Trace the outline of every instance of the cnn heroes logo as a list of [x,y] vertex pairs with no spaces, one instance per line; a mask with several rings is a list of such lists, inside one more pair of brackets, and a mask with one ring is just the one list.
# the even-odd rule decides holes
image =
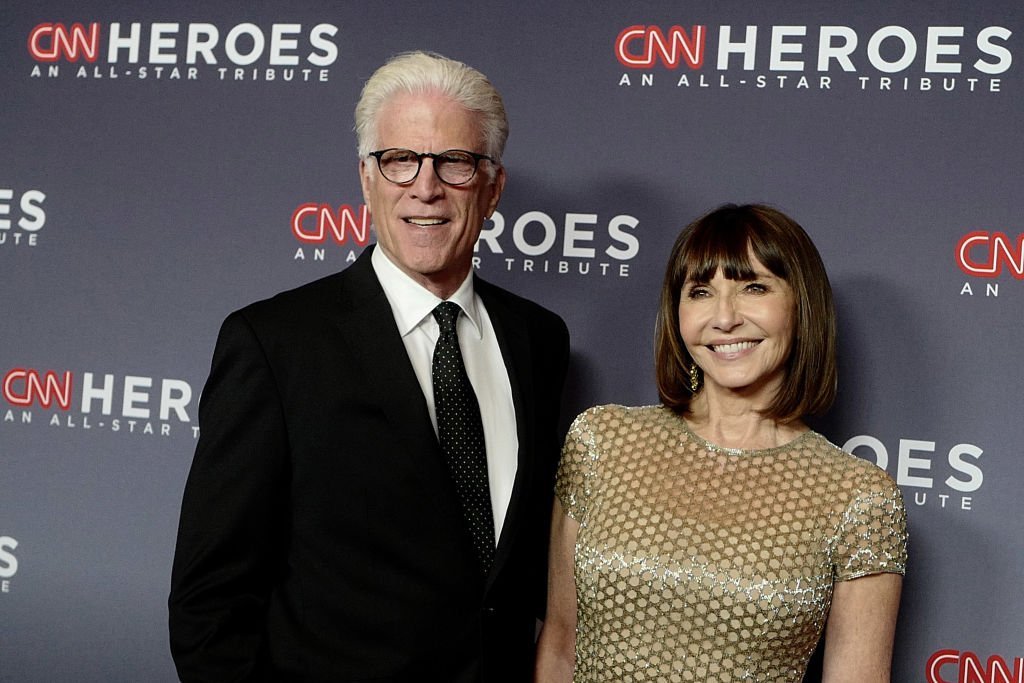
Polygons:
[[909,495],[908,503],[921,507],[926,506],[968,512],[973,509],[974,496],[983,486],[984,474],[981,464],[984,449],[969,443],[961,443],[942,447],[934,441],[902,438],[888,447],[878,438],[868,435],[859,435],[846,440],[841,449],[873,462],[893,475],[897,484]]
[[[513,218],[496,211],[485,224],[475,247],[474,266],[479,271],[494,270],[556,276],[629,278],[631,261],[639,254],[640,242],[636,234],[640,222],[634,216],[620,214],[607,218],[595,213],[568,212],[559,216],[540,211],[528,211]],[[358,206],[306,203],[298,206],[292,213],[290,225],[293,237],[300,243],[292,257],[296,261],[325,261],[327,253],[325,245],[329,243],[343,247],[342,258],[345,262],[354,261],[370,240],[371,218],[365,205]]]
[[335,40],[339,29],[335,24],[319,23],[308,28],[298,23],[275,23],[265,27],[247,22],[228,27],[207,23],[156,22],[152,23],[66,23],[44,22],[33,27],[27,38],[28,53],[37,63],[31,70],[31,77],[40,79],[70,76],[81,79],[197,80],[201,78],[226,81],[328,82],[330,66],[339,58]]
[[[974,283],[978,285],[978,293],[988,297],[998,297],[1000,283],[993,281],[1006,273],[1019,281],[1024,279],[1024,233],[1020,233],[1013,239],[1004,232],[979,230],[967,233],[958,242],[955,249],[956,264],[966,276],[984,281]],[[961,296],[975,296],[975,291],[970,280],[964,282],[960,290]]]
[[976,653],[969,651],[960,651],[952,649],[945,649],[934,652],[929,658],[925,667],[925,683],[1024,683],[1024,657],[1005,657],[998,655],[992,655],[985,661]]
[[614,41],[614,53],[620,65],[627,69],[618,80],[619,87],[648,87],[657,84],[681,88],[726,88],[842,90],[878,91],[1003,92],[1002,77],[1014,63],[1010,43],[1013,33],[1008,28],[993,25],[970,31],[965,26],[932,26],[913,28],[895,25],[883,26],[868,32],[841,25],[706,26],[672,26],[637,24],[623,28]]
[[8,535],[0,536],[0,593],[9,593],[11,586],[11,580],[17,572],[18,568],[18,562],[14,552],[18,545],[18,541]]
[[12,368],[3,375],[0,393],[8,407],[0,407],[0,427],[43,424],[56,428],[87,430],[106,430],[115,433],[168,436],[181,433],[198,439],[199,427],[192,425],[193,389],[186,380],[129,375],[119,376],[96,373]]
[[46,194],[40,190],[32,189],[19,192],[11,188],[0,188],[0,247],[37,247],[40,233],[46,222],[46,214],[43,204],[46,199]]

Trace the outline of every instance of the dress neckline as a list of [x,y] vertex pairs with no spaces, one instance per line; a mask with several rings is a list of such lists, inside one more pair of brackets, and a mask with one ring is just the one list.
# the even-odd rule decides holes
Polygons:
[[710,452],[739,457],[746,457],[772,455],[792,448],[815,433],[813,430],[809,429],[801,433],[791,440],[778,446],[756,449],[731,448],[720,446],[703,438],[694,432],[686,420],[681,415],[676,415],[687,439]]

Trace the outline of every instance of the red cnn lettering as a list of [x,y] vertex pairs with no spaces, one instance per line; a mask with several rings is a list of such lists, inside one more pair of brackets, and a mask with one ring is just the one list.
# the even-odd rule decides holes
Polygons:
[[1012,676],[1004,659],[995,655],[990,656],[984,668],[975,652],[962,652],[960,660],[961,664],[959,677],[957,683],[1024,683],[1024,668],[1021,663],[1021,658],[1015,658]]
[[90,63],[95,62],[98,56],[100,33],[100,23],[92,22],[87,30],[82,23],[73,23],[69,29],[62,23],[42,23],[33,28],[28,37],[28,49],[34,60],[42,62],[55,62],[63,56],[67,61],[76,62],[81,58]]
[[989,278],[994,278],[1001,274],[1004,266],[1009,268],[1015,279],[1024,279],[1024,233],[1017,236],[1016,245],[1012,245],[1010,238],[1003,232],[990,233],[985,231],[975,231],[965,235],[958,243],[956,249],[957,264],[964,273],[971,276]]
[[357,218],[355,210],[350,205],[340,205],[336,214],[330,205],[324,204],[307,203],[298,207],[292,215],[291,224],[293,234],[299,241],[309,243],[321,243],[326,242],[328,231],[336,243],[345,244],[351,237],[358,246],[364,246],[369,242],[370,216],[365,204],[360,207]]
[[959,651],[946,649],[935,652],[928,660],[926,664],[926,683],[956,683],[943,678],[940,674],[940,669],[945,665],[959,662]]
[[[1012,671],[1003,658],[993,654],[983,666],[976,653],[968,651],[961,652],[946,649],[935,652],[929,659],[926,665],[926,683],[1024,683],[1024,659],[1014,658]],[[946,664],[958,664],[958,674],[955,680],[944,679],[939,672]]]
[[656,52],[663,66],[673,69],[677,68],[682,57],[691,70],[700,69],[703,63],[706,40],[706,27],[702,25],[692,26],[689,35],[682,27],[675,25],[670,28],[667,37],[658,26],[649,26],[635,25],[625,28],[617,37],[615,47],[616,55],[620,63],[627,68],[640,69],[654,67]]
[[4,397],[11,404],[21,406],[29,406],[36,402],[44,408],[50,408],[55,398],[60,408],[65,411],[69,409],[73,383],[71,371],[63,372],[63,383],[59,379],[58,374],[52,371],[46,371],[42,377],[37,370],[16,368],[9,371],[4,377],[2,389]]

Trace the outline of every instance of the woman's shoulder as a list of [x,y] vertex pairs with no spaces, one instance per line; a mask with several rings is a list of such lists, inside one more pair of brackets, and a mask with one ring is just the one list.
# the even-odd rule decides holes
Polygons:
[[872,492],[890,494],[898,494],[898,486],[889,474],[875,463],[864,459],[842,449],[817,432],[812,432],[806,442],[821,466],[829,468],[835,476],[847,482],[862,492]]
[[661,405],[628,406],[617,404],[602,404],[593,406],[580,413],[573,422],[573,428],[579,427],[594,429],[612,429],[653,423],[663,421],[669,416],[673,415],[670,410]]

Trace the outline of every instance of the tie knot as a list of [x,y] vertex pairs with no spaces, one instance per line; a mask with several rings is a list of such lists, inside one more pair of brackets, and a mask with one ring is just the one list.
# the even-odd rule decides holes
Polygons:
[[444,301],[433,309],[432,313],[439,326],[440,330],[442,334],[450,334],[455,332],[455,325],[460,309],[458,305],[450,301]]

